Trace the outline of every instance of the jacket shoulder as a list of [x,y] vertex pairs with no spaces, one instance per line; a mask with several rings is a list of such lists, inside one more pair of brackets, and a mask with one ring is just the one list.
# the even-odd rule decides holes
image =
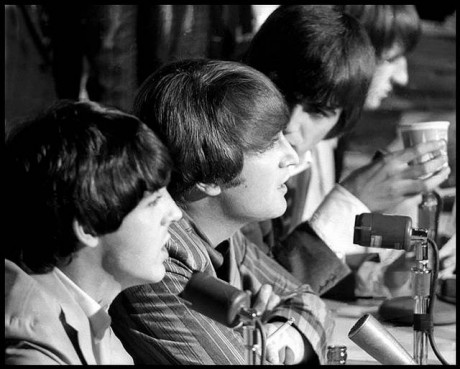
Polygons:
[[5,360],[26,365],[32,358],[38,362],[50,363],[69,364],[64,354],[58,348],[66,346],[68,338],[59,319],[60,307],[55,298],[42,289],[39,283],[15,264],[11,262],[5,262]]
[[181,221],[171,224],[169,230],[171,237],[166,245],[169,255],[167,265],[171,263],[180,265],[192,270],[202,270],[206,268],[210,261],[208,252],[204,240],[198,235],[190,224]]

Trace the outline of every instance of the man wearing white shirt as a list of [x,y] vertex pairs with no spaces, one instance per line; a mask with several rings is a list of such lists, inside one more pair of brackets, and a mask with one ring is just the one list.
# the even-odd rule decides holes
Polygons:
[[[285,134],[300,155],[309,150],[313,150],[313,159],[319,161],[312,165],[314,178],[313,192],[306,195],[310,180],[310,174],[300,173],[291,179],[292,184],[286,198],[291,196],[286,213],[273,225],[275,235],[272,250],[276,259],[302,281],[315,285],[309,278],[320,278],[327,281],[327,275],[313,276],[308,271],[316,262],[313,256],[321,250],[316,246],[318,237],[341,258],[346,253],[361,252],[359,246],[353,245],[353,228],[355,215],[365,212],[381,212],[422,191],[434,188],[446,179],[450,171],[445,155],[439,155],[439,151],[445,151],[445,142],[433,142],[419,145],[414,149],[403,150],[380,158],[352,173],[339,183],[335,184],[332,147],[325,147],[320,151],[314,147],[323,139],[333,139],[350,130],[356,122],[365,104],[375,104],[388,93],[392,83],[403,82],[405,74],[400,71],[405,64],[402,55],[413,46],[418,34],[418,25],[409,24],[391,40],[390,47],[377,54],[369,41],[367,33],[354,18],[327,5],[281,5],[266,20],[253,39],[243,61],[269,76],[283,93],[291,109],[291,119]],[[434,159],[421,165],[409,167],[408,162],[427,152],[436,152]],[[305,232],[288,247],[279,243],[300,229]],[[426,180],[419,180],[420,175],[438,171],[435,175]],[[336,273],[325,264],[321,269]],[[307,197],[315,200],[313,205],[306,201]],[[326,182],[330,188],[322,188],[320,184]],[[295,179],[300,175],[304,176],[302,180]]]

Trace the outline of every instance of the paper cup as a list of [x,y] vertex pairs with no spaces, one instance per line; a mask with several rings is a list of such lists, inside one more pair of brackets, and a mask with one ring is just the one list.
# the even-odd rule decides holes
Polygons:
[[[427,122],[405,123],[399,126],[403,142],[405,148],[411,147],[423,142],[432,141],[443,139],[447,142],[448,138],[448,128],[450,124],[448,121],[431,121]],[[431,159],[431,154],[425,155],[427,158],[424,160],[418,162],[423,162]]]
[[[434,141],[444,139],[447,143],[448,139],[448,128],[451,122],[445,121],[428,121],[426,122],[404,123],[399,125],[399,131],[400,131],[404,147],[407,148],[429,141]],[[428,153],[409,163],[412,165],[423,163],[434,158],[434,153]],[[432,176],[430,174],[425,177]]]

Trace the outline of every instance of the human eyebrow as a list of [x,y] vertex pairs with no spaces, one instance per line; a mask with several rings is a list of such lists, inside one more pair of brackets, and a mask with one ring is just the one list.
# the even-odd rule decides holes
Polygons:
[[275,136],[274,135],[270,142],[271,146],[272,145],[279,141],[284,133],[283,134],[283,130],[279,131]]
[[382,60],[383,62],[392,63],[398,59],[404,56],[404,52],[402,51],[398,53],[397,53],[394,55],[386,58],[382,58]]
[[142,200],[140,201],[142,202],[147,206],[155,206],[157,203],[163,196],[164,190],[163,192],[164,187],[152,192],[150,191],[146,191]]
[[276,134],[266,143],[265,147],[264,147],[259,150],[257,150],[258,154],[263,153],[273,148],[280,140],[282,135],[284,134],[282,130]]
[[316,107],[312,113],[315,114],[316,114],[329,118],[335,115],[336,113],[336,108],[332,107],[320,107],[322,108]]

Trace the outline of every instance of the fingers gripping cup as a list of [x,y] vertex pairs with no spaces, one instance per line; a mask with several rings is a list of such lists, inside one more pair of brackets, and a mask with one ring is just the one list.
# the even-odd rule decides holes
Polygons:
[[[412,147],[418,144],[430,141],[434,141],[444,139],[447,143],[448,137],[448,128],[450,123],[447,121],[429,121],[427,122],[403,123],[399,125],[399,131],[400,131],[404,147],[407,148]],[[410,163],[411,165],[423,163],[434,158],[434,153],[428,153],[415,160]],[[430,174],[425,177],[432,176]]]

